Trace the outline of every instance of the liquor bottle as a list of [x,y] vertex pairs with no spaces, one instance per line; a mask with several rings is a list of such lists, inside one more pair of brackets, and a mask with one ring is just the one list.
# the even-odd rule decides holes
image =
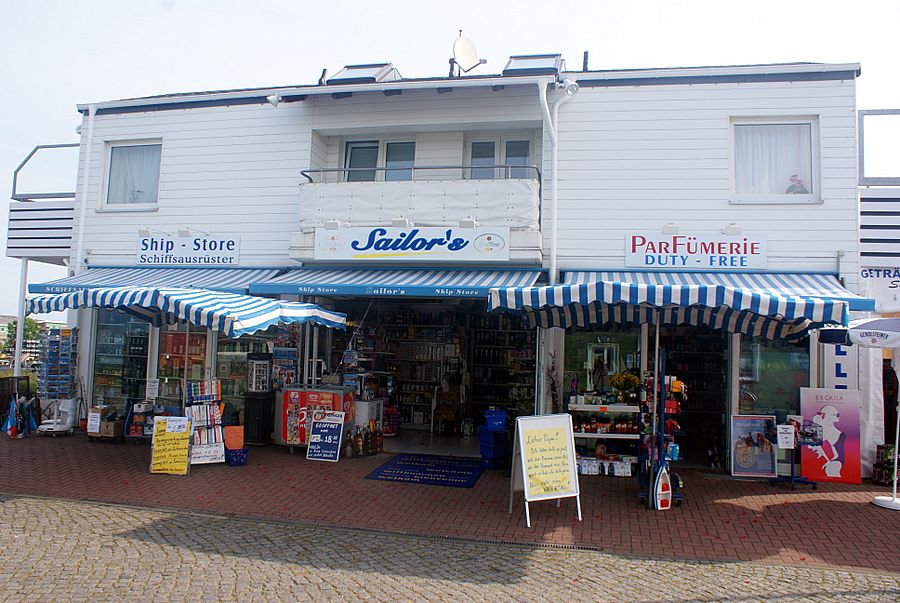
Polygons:
[[376,452],[380,453],[384,451],[384,436],[383,432],[380,427],[376,425],[375,437],[376,441]]
[[367,427],[365,431],[364,440],[364,454],[367,456],[373,456],[376,452],[375,434]]
[[353,438],[353,450],[354,456],[359,457],[364,456],[364,442],[362,434],[359,427],[357,426],[355,434]]
[[343,443],[342,450],[343,457],[347,459],[354,457],[354,439],[351,433],[351,437],[346,438]]

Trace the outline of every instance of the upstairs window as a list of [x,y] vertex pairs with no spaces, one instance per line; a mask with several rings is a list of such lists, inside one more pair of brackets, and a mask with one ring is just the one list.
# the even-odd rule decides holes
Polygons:
[[161,154],[161,143],[153,144],[114,144],[109,147],[109,165],[106,201],[107,205],[123,206],[127,205],[156,204],[158,200]]
[[405,181],[412,180],[412,170],[415,160],[415,142],[387,142],[385,145],[385,172],[384,179],[387,181]]
[[[535,178],[534,170],[524,167],[531,164],[531,140],[502,136],[491,139],[472,140],[469,144],[469,161],[471,166],[469,178],[474,179],[517,178]],[[524,166],[520,167],[497,168],[498,165],[515,166]]]
[[374,181],[375,179],[378,156],[379,145],[377,141],[375,142],[347,142],[346,165],[348,169],[346,178],[348,182],[355,182]]
[[378,180],[393,181],[407,181],[413,178],[413,168],[415,164],[415,142],[407,141],[374,141],[351,141],[346,143],[344,165],[347,169],[346,176],[346,182],[369,182]]
[[815,125],[812,121],[754,122],[734,122],[733,128],[734,170],[734,202],[757,203],[815,203],[819,198],[815,149],[816,145]]

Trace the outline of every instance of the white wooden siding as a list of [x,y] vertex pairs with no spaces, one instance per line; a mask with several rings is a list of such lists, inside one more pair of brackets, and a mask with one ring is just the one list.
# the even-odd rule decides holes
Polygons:
[[[625,234],[636,230],[659,231],[665,223],[677,223],[682,233],[716,232],[733,221],[746,233],[768,236],[770,270],[837,270],[837,250],[846,252],[839,264],[849,284],[855,284],[858,255],[855,226],[857,221],[855,92],[854,81],[771,83],[595,88],[584,87],[559,110],[559,265],[561,269],[614,268],[623,267]],[[821,176],[817,182],[823,202],[815,205],[736,205],[729,203],[731,180],[730,119],[753,116],[815,117],[818,123]],[[549,234],[548,213],[544,211],[545,235]],[[549,254],[549,236],[545,236],[545,254]],[[545,174],[549,175],[549,160],[545,157]]]

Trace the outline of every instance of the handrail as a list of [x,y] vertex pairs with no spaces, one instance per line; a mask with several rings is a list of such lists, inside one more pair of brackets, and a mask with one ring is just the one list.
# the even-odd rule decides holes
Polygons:
[[[495,177],[498,169],[505,170],[505,179],[511,179],[512,169],[524,169],[534,172],[534,177],[529,179],[535,179],[541,182],[541,174],[539,168],[533,165],[494,164],[482,166],[462,165],[410,166],[406,167],[340,168],[326,168],[301,170],[300,174],[307,179],[308,183],[316,183],[311,175],[338,174],[345,175],[354,172],[376,173],[399,172],[410,172],[409,180],[416,181],[416,171],[449,170],[467,170],[471,180],[471,169],[493,169]],[[339,181],[343,182],[347,179],[343,177]]]
[[57,148],[70,148],[79,147],[81,143],[66,143],[62,144],[41,145],[35,146],[32,150],[13,172],[12,183],[12,190],[11,199],[18,201],[30,201],[40,199],[52,199],[75,198],[76,192],[71,192],[29,193],[17,193],[17,179],[20,171],[39,150]]

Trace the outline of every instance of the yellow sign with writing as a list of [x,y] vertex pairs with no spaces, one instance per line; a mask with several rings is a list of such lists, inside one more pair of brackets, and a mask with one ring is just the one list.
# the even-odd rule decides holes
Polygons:
[[153,433],[150,472],[160,474],[187,475],[189,464],[190,441],[192,434],[190,423],[183,417],[156,417]]
[[565,428],[561,426],[541,429],[523,429],[524,459],[526,483],[526,491],[529,497],[541,497],[549,495],[568,496],[577,491],[573,483],[568,442],[570,438]]

